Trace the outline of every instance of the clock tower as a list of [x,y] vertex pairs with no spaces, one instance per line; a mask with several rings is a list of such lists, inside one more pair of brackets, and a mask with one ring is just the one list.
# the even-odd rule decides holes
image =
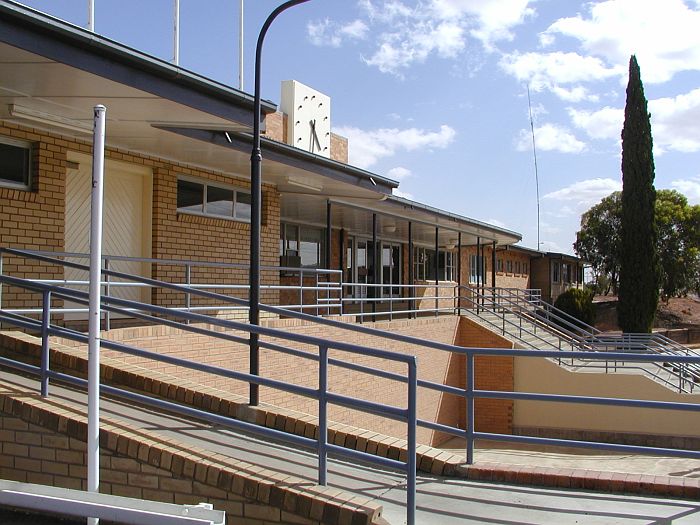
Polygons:
[[330,97],[294,80],[282,81],[280,110],[287,115],[287,139],[289,144],[315,154],[330,158],[331,131],[330,122]]

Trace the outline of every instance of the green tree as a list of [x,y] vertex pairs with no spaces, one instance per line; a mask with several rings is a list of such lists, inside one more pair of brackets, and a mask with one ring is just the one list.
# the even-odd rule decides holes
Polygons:
[[606,294],[610,292],[617,295],[617,289],[620,264],[619,260],[621,213],[621,192],[614,192],[582,215],[581,220],[581,228],[577,233],[574,248],[578,256],[590,264],[595,278],[597,292]]
[[632,54],[629,64],[629,78],[626,93],[625,119],[622,134],[622,174],[623,178],[622,201],[620,276],[618,299],[618,320],[623,332],[651,332],[659,297],[659,268],[656,247],[657,232],[654,218],[656,193],[654,187],[654,167],[650,118],[636,57]]
[[685,196],[674,190],[659,190],[657,194],[655,217],[658,234],[658,250],[661,273],[661,286],[664,298],[686,294],[696,289],[700,274],[700,225],[697,221],[696,216],[700,217],[700,206],[689,206]]
[[[700,289],[700,205],[690,206],[685,196],[674,190],[659,190],[656,197],[655,210],[655,221],[658,233],[656,251],[659,256],[661,271],[661,288],[665,298],[684,295]],[[620,192],[615,192],[605,198],[582,215],[581,228],[578,232],[574,248],[578,256],[590,263],[597,283],[609,284],[614,294],[620,267],[620,252],[621,196]],[[598,293],[606,293],[605,288],[599,289]]]

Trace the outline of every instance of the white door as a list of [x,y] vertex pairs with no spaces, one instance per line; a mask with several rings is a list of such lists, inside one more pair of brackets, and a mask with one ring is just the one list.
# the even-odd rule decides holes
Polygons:
[[[151,257],[151,221],[152,171],[146,167],[107,160],[105,166],[103,220],[103,255],[113,255],[135,257]],[[66,185],[65,242],[65,252],[88,254],[90,243],[90,207],[92,183],[92,157],[69,151],[68,159],[72,166],[67,170]],[[127,299],[140,301],[147,300],[149,296],[148,289],[141,288],[113,286],[109,294]],[[149,263],[115,261],[110,263],[110,269],[131,274],[148,275]],[[87,280],[87,272],[66,269],[66,278],[70,280]],[[81,264],[89,264],[88,259],[80,259]]]

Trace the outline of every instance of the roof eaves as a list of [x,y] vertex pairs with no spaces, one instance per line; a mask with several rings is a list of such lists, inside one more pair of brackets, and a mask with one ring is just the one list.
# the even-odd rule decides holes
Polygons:
[[[254,96],[237,89],[230,87],[168,62],[107,38],[65,21],[9,0],[0,0],[0,17],[48,35],[58,40],[98,51],[100,55],[132,68],[142,70],[166,80],[203,92],[227,102],[253,110]],[[262,100],[262,113],[272,113],[278,108],[273,102]]]
[[517,232],[489,224],[485,222],[474,219],[440,209],[432,206],[394,195],[390,195],[387,200],[396,202],[403,205],[419,209],[454,220],[460,221],[486,229],[495,233],[511,236],[521,241],[522,235]]

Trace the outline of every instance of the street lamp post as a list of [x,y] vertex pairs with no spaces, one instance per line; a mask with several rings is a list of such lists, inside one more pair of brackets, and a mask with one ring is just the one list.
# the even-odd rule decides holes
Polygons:
[[[260,79],[262,47],[265,36],[271,24],[278,15],[289,8],[310,0],[289,0],[276,8],[268,17],[262,27],[257,40],[255,63],[254,94],[253,139],[253,146],[251,156],[251,191],[252,195],[251,210],[250,244],[249,303],[249,321],[251,325],[259,325],[260,281],[260,241],[261,219],[261,177],[262,157],[260,141],[261,103],[261,84]],[[250,332],[249,344],[250,348],[249,356],[250,374],[259,376],[259,334]],[[259,385],[250,383],[249,402],[251,406],[257,406],[259,401]]]

